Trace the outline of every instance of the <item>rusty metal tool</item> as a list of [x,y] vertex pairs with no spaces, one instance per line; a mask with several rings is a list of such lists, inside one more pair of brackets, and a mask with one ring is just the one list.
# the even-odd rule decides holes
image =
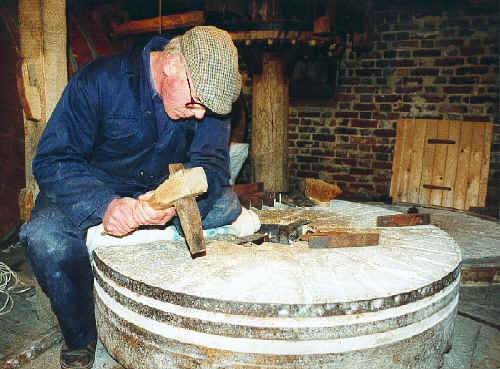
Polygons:
[[294,242],[302,235],[306,232],[306,226],[312,221],[306,220],[300,220],[286,225],[282,224],[262,223],[259,232],[268,235],[271,242],[283,244],[290,244]]
[[426,225],[430,224],[430,214],[426,213],[413,213],[409,214],[400,214],[381,216],[376,217],[376,223],[377,227],[399,227],[421,225]]
[[192,257],[203,256],[206,250],[205,241],[203,234],[201,218],[195,197],[207,191],[208,185],[204,170],[200,167],[185,169],[182,163],[169,164],[170,177],[156,189],[150,199],[146,200],[154,209],[164,209],[173,205],[176,209],[184,235]]

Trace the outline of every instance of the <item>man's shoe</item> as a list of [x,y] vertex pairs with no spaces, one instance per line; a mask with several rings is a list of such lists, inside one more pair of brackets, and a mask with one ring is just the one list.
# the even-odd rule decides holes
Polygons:
[[94,340],[85,347],[78,349],[69,349],[64,343],[61,349],[60,356],[61,369],[91,369],[93,365],[95,359],[96,341]]

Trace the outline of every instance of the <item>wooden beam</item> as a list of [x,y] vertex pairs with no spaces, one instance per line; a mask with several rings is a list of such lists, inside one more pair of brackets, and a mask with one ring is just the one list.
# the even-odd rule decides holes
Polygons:
[[231,37],[235,41],[258,40],[264,40],[266,41],[270,39],[274,40],[278,39],[287,40],[309,40],[313,38],[322,39],[326,39],[326,38],[313,35],[313,32],[309,31],[293,31],[271,30],[255,30],[251,31],[230,32]]
[[116,26],[111,33],[111,37],[114,37],[132,34],[154,33],[158,31],[161,17],[161,26],[162,30],[180,29],[205,24],[205,17],[203,11],[190,11],[190,12],[168,15],[160,17],[131,21]]
[[24,123],[25,141],[25,160],[26,188],[20,192],[19,202],[23,207],[20,214],[24,221],[28,221],[34,202],[39,190],[32,172],[31,164],[36,152],[37,146],[46,124],[62,93],[67,83],[66,22],[66,0],[18,0],[18,7],[20,55],[17,85],[20,98],[25,115]]
[[288,192],[288,140],[289,100],[289,81],[285,72],[285,63],[280,55],[266,52],[262,56],[262,74],[254,75],[252,79],[253,100],[252,105],[252,135],[251,156],[256,182],[264,182],[264,191],[283,192]]
[[303,235],[300,239],[303,240],[308,240],[310,248],[331,248],[352,247],[375,246],[379,244],[379,233],[377,232],[355,231],[336,230],[332,231],[318,232]]

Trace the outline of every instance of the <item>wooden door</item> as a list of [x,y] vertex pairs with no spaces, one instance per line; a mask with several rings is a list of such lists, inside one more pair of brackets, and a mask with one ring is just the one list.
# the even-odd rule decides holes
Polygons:
[[467,210],[472,206],[480,207],[485,206],[490,157],[493,123],[451,121],[445,120],[423,119],[403,119],[398,121],[390,194],[394,202],[400,202],[438,206],[463,210]]

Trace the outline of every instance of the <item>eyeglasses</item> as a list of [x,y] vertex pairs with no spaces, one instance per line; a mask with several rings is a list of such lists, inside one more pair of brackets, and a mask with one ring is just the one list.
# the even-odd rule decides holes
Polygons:
[[223,115],[215,113],[203,104],[195,101],[193,97],[189,79],[188,75],[186,70],[186,77],[190,95],[190,102],[186,103],[185,106],[188,109],[198,109],[202,108],[205,109],[205,116],[209,116],[221,119],[226,119],[229,115],[230,114]]
[[197,109],[204,108],[207,112],[208,110],[208,108],[203,104],[195,101],[193,97],[191,88],[188,75],[186,70],[186,77],[190,95],[190,102],[186,103],[185,106],[188,109]]

